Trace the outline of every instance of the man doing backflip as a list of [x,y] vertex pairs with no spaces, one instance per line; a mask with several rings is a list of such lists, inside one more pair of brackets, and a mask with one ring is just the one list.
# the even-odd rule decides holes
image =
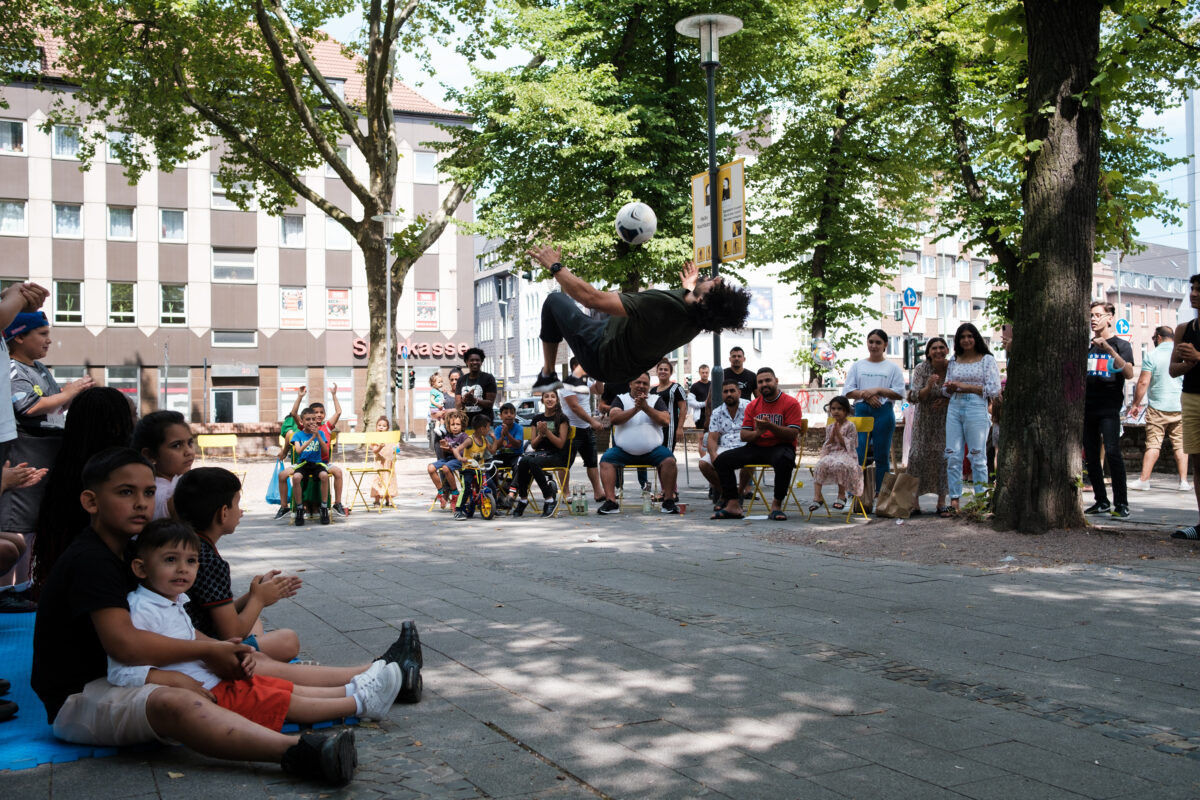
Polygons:
[[[625,293],[600,291],[561,265],[562,251],[549,244],[529,250],[529,255],[547,268],[563,290],[549,295],[542,307],[541,337],[545,362],[531,390],[536,393],[558,388],[562,385],[554,369],[558,345],[565,339],[587,374],[594,379],[607,382],[626,382],[655,366],[663,355],[691,341],[702,331],[718,332],[743,327],[747,316],[750,297],[745,289],[725,284],[722,278],[701,278],[697,267],[689,261],[680,274],[682,288]],[[575,303],[607,315],[608,319],[589,318]]]

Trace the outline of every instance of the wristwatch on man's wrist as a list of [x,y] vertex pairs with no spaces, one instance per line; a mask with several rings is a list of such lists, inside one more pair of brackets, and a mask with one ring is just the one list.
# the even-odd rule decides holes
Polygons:
[[549,266],[549,270],[552,276],[557,273],[563,269],[563,264],[556,261]]

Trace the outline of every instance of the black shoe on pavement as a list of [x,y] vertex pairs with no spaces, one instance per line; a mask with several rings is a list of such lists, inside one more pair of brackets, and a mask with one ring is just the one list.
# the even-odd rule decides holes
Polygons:
[[319,512],[320,518],[320,524],[327,525],[331,523],[330,514],[330,509],[326,506],[322,505]]
[[357,757],[353,729],[345,728],[332,733],[307,732],[301,735],[299,743],[289,748],[281,760],[281,766],[285,773],[304,777],[319,778],[336,785],[345,785],[352,779],[357,763]]
[[1085,509],[1085,514],[1108,514],[1112,511],[1110,504],[1107,502],[1098,502]]
[[37,603],[26,599],[17,592],[9,590],[0,592],[0,613],[31,613],[37,611]]
[[8,720],[15,716],[19,708],[17,703],[10,701],[0,701],[0,723]]
[[678,515],[680,513],[675,500],[671,499],[663,499],[661,506],[661,513]]
[[601,515],[610,515],[619,513],[620,508],[619,504],[606,498],[597,509],[597,513]]
[[305,523],[304,511],[302,507],[296,509],[294,520],[294,524],[297,526],[303,526]]
[[563,386],[562,382],[557,375],[553,374],[547,375],[540,371],[532,386],[531,393],[536,394],[559,389]]
[[519,498],[514,501],[511,512],[511,517],[522,517],[528,504],[528,500]]
[[332,509],[338,516],[343,517],[347,517],[349,513],[340,502],[338,502],[333,504]]
[[274,520],[278,520],[288,516],[291,512],[290,508],[286,505],[281,505],[280,507],[274,516]]
[[541,514],[543,518],[552,516],[558,504],[558,501],[556,497],[552,497],[552,498],[544,502]]
[[1128,505],[1124,504],[1115,504],[1111,513],[1113,517],[1122,518],[1126,518],[1130,516],[1130,511]]
[[385,662],[396,663],[400,668],[402,675],[402,685],[396,699],[396,703],[415,703],[420,701],[423,688],[423,681],[420,675],[420,670],[423,665],[423,657],[419,635],[414,621],[404,621],[399,636],[382,657]]

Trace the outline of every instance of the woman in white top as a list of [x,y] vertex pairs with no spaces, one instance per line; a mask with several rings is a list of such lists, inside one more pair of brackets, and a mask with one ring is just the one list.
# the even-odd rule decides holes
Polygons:
[[[874,426],[870,438],[875,464],[876,494],[880,489],[884,476],[890,469],[890,454],[895,425],[893,401],[902,399],[905,391],[904,375],[899,366],[886,360],[885,354],[888,336],[883,330],[875,329],[868,334],[867,341],[869,357],[852,365],[847,375],[844,394],[855,402],[854,415],[860,417],[874,417]],[[861,464],[867,443],[867,434],[860,434],[858,438],[858,459]]]
[[949,364],[942,393],[950,398],[946,419],[946,471],[951,506],[942,516],[952,516],[958,513],[962,487],[964,448],[972,470],[974,483],[985,486],[988,482],[986,442],[990,427],[988,400],[1000,395],[1001,387],[998,365],[976,327],[970,323],[963,323],[956,331],[954,339],[954,355]]

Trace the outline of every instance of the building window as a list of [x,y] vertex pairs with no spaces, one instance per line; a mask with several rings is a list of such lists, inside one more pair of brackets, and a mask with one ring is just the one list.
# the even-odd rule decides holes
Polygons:
[[65,125],[54,125],[53,130],[53,158],[68,158],[77,159],[80,149],[80,132],[77,127]]
[[81,283],[77,281],[54,281],[55,292],[54,319],[55,324],[82,324],[82,298]]
[[886,346],[886,355],[891,356],[900,356],[902,353],[902,349],[903,337],[899,335],[894,335],[889,337]]
[[956,275],[957,280],[961,282],[967,282],[970,280],[969,267],[969,263],[964,259],[960,257],[955,261]]
[[280,246],[290,248],[305,248],[304,215],[283,215],[280,221]]
[[326,250],[350,250],[352,247],[352,240],[349,231],[333,218],[326,216]]
[[1132,303],[1124,303],[1124,314],[1123,318],[1128,321],[1132,321],[1133,317],[1133,308]]
[[259,421],[257,402],[257,389],[251,388],[213,388],[212,393],[213,422],[222,423],[253,423]]
[[0,154],[13,155],[25,155],[25,130],[23,122],[11,120],[0,120]]
[[437,167],[437,154],[432,152],[419,152],[414,152],[414,175],[413,182],[417,184],[438,184]]
[[[239,210],[239,206],[227,196],[227,190],[216,175],[211,175],[211,208],[222,210]],[[249,182],[239,181],[231,188],[247,194],[252,191],[254,185]],[[245,210],[253,210],[253,202],[252,204]]]
[[909,274],[915,272],[920,259],[918,251],[906,250],[902,252],[901,263],[901,269],[902,273]]
[[287,329],[305,329],[307,325],[306,287],[280,287],[280,310],[279,327]]
[[353,381],[353,367],[325,367],[325,396],[323,402],[326,407],[326,414],[327,418],[332,416],[334,412],[333,397],[331,393],[332,386],[337,385],[337,398],[343,410],[342,421],[350,422],[358,420],[357,405],[355,401]]
[[178,412],[184,415],[185,419],[191,419],[190,378],[190,372],[187,366],[172,366],[167,368],[159,367],[158,371],[159,385],[159,408]]
[[247,250],[213,247],[212,252],[212,273],[214,282],[253,282],[256,278],[256,271],[255,250]]
[[212,346],[217,347],[252,348],[257,346],[257,330],[212,330]]
[[13,235],[22,236],[27,234],[26,211],[26,200],[0,200],[0,235]]
[[305,367],[280,366],[278,370],[278,377],[279,397],[278,401],[279,415],[281,419],[289,412],[296,399],[297,391],[307,385],[307,371]]
[[1148,323],[1147,304],[1141,304],[1139,312],[1141,326],[1146,326]]
[[923,275],[933,275],[936,271],[936,260],[935,256],[925,255],[921,257],[920,265],[921,263],[920,273]]
[[108,211],[108,238],[115,240],[133,240],[135,236],[135,219],[134,208],[109,206]]
[[88,374],[86,368],[80,365],[54,365],[49,367],[51,375],[60,386],[81,379]]
[[344,90],[346,81],[344,78],[335,78],[325,77],[325,81],[329,87],[338,98],[344,100],[345,98]]
[[1154,306],[1154,324],[1157,328],[1162,325],[1162,310],[1161,306]]
[[121,163],[121,153],[129,152],[130,144],[129,135],[126,131],[110,130],[106,134],[106,161],[109,163]]
[[81,223],[82,205],[54,203],[54,236],[62,238],[82,238],[82,227]]
[[[337,146],[337,152],[339,160],[344,164],[349,166],[349,146]],[[340,177],[334,166],[327,161],[325,164],[325,177],[338,178]]]
[[105,383],[107,387],[116,389],[130,400],[134,409],[140,410],[140,398],[139,393],[140,383],[138,366],[119,366],[106,368]]
[[109,303],[108,324],[114,326],[136,325],[135,310],[136,285],[132,283],[118,282],[110,282],[108,286],[109,292]]
[[160,286],[161,305],[160,310],[160,324],[166,326],[180,326],[186,324],[186,285],[164,284]]
[[493,340],[495,335],[494,326],[494,320],[490,319],[486,319],[479,322],[477,340],[485,342]]
[[160,242],[186,242],[186,212],[182,210],[160,209]]
[[972,319],[972,303],[970,299],[959,299],[958,304],[958,318],[965,321],[968,321]]

